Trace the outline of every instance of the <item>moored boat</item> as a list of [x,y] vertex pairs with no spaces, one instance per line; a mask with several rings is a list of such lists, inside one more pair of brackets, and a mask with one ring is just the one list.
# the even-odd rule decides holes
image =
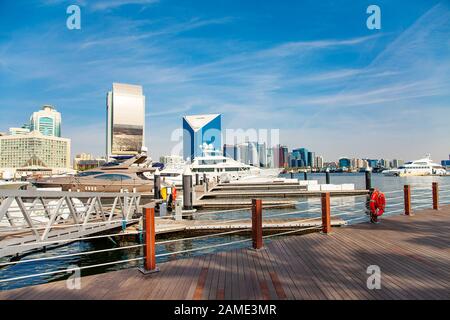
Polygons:
[[425,158],[404,163],[404,165],[394,169],[385,170],[381,173],[386,176],[425,176],[438,175],[440,176],[447,175],[446,169],[440,165],[436,163],[432,162],[430,155],[427,155]]

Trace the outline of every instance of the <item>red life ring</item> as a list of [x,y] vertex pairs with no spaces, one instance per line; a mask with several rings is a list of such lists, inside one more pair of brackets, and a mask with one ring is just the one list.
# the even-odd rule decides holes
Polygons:
[[385,212],[386,200],[384,193],[381,192],[377,190],[375,190],[372,194],[370,200],[370,209],[372,214],[376,216],[380,216]]
[[172,198],[174,202],[176,200],[177,192],[176,188],[174,187],[173,186],[172,193]]

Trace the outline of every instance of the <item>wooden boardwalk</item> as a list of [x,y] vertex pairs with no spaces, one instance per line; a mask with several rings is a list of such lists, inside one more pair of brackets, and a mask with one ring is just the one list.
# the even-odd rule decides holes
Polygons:
[[[329,236],[316,233],[273,240],[261,252],[245,249],[231,250],[199,257],[176,260],[159,265],[161,272],[145,276],[135,269],[130,269],[83,277],[80,290],[67,290],[65,281],[56,282],[9,291],[0,292],[0,299],[229,299],[431,299],[450,299],[450,206],[446,206],[439,211],[423,210],[410,217],[396,216],[385,218],[377,226],[366,223],[335,229]],[[367,267],[377,265],[381,270],[381,290],[368,290],[367,285]]]

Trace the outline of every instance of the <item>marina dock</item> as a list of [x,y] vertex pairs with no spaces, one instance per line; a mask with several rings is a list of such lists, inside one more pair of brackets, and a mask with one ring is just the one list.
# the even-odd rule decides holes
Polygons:
[[[168,219],[160,219],[155,219],[156,229],[156,234],[160,234],[187,231],[203,231],[236,230],[240,229],[247,230],[251,230],[251,219],[242,220],[233,222],[216,220],[185,220],[179,221]],[[265,219],[263,225],[262,225],[265,230],[273,229],[274,230],[290,230],[298,228],[305,228],[315,226],[321,226],[322,224],[321,217],[314,219],[299,218],[281,219]],[[344,220],[337,218],[331,218],[331,226],[342,226],[346,224]],[[133,232],[138,230],[138,225],[132,225],[126,230]]]
[[[193,206],[198,209],[222,209],[251,207],[251,199],[256,198],[264,199],[264,206],[268,207],[289,208],[295,208],[295,202],[291,199],[306,198],[318,198],[324,192],[320,190],[308,191],[306,185],[301,185],[300,183],[309,181],[298,181],[293,183],[288,182],[258,183],[212,183],[206,192],[202,185],[195,186],[195,200]],[[329,196],[337,197],[366,195],[369,190],[331,190]]]
[[[450,299],[450,238],[448,234],[450,227],[450,206],[446,205],[437,210],[428,209],[414,212],[412,216],[396,215],[383,218],[380,224],[363,223],[341,228],[333,228],[330,234],[311,233],[266,241],[264,250],[235,249],[201,256],[175,260],[158,264],[160,272],[145,276],[135,268],[82,277],[80,290],[68,290],[65,281],[60,281],[8,291],[0,292],[0,299],[192,299],[234,299],[238,300],[255,299],[415,299]],[[381,272],[381,288],[370,290],[367,285],[369,266],[378,266]]]

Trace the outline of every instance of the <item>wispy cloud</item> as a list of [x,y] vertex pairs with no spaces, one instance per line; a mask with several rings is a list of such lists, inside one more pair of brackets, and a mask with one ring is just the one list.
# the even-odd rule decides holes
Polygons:
[[70,4],[77,4],[82,6],[90,10],[95,11],[110,10],[119,8],[123,6],[130,5],[138,5],[142,7],[146,7],[154,4],[159,2],[159,0],[94,0],[96,1],[79,0],[75,2],[68,0],[44,0],[42,3],[45,5],[51,5]]

